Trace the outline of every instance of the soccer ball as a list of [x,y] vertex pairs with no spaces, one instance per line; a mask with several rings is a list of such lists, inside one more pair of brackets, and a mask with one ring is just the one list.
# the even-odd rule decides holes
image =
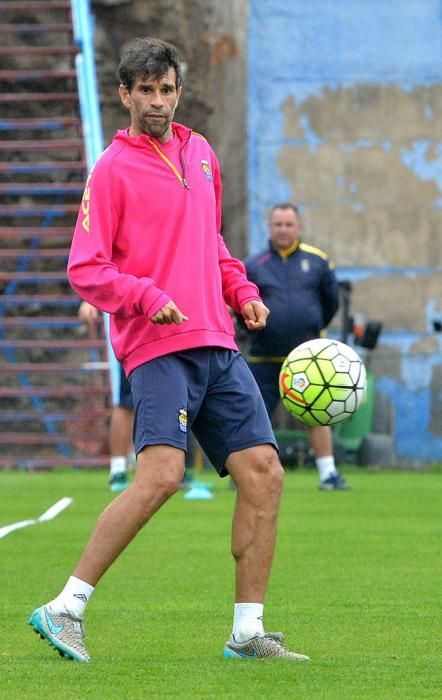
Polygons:
[[366,389],[366,370],[358,354],[349,346],[339,341],[319,338],[304,343],[296,347],[289,353],[282,366],[279,377],[280,396],[285,407],[291,414],[309,426],[332,425],[346,420],[358,409],[364,397]]

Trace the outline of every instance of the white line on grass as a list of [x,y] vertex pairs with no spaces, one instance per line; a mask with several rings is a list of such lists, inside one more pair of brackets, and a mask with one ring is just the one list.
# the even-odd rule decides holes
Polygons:
[[51,520],[57,516],[73,502],[73,499],[69,497],[64,497],[58,501],[36,519],[23,520],[0,528],[0,539],[12,532],[19,529]]

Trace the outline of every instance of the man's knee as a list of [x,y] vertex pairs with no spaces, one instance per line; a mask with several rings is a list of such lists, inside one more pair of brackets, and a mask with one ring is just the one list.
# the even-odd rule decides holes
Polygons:
[[153,490],[165,501],[178,491],[182,481],[184,472],[184,453],[179,449],[162,447],[150,447],[146,448],[140,452],[137,458],[136,480],[140,488],[150,492]]
[[268,484],[276,491],[281,491],[283,486],[284,476],[284,470],[276,450],[273,446],[265,445],[262,456],[260,457],[261,461],[259,472]]
[[231,475],[239,487],[243,485],[247,488],[263,488],[269,493],[279,493],[282,489],[284,477],[284,471],[277,452],[275,448],[269,444],[263,444],[235,454],[228,466]]

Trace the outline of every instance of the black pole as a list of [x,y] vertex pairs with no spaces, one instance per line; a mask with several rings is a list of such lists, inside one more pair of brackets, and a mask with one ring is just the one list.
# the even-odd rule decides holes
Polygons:
[[352,283],[348,280],[343,280],[338,283],[341,295],[342,303],[341,339],[341,342],[347,343],[348,337],[352,332],[353,328],[353,320],[350,314],[350,303],[352,288]]

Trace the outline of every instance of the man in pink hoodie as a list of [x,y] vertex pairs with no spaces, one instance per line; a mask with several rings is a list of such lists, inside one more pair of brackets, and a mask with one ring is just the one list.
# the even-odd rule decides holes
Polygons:
[[247,280],[243,264],[229,254],[221,235],[221,176],[216,156],[205,138],[172,120],[182,92],[181,72],[174,47],[155,38],[136,39],[124,48],[118,71],[122,104],[130,111],[130,129],[118,131],[111,145],[99,159],[87,181],[75,230],[68,266],[69,281],[79,296],[111,316],[111,341],[130,381],[135,410],[134,437],[137,466],[133,483],[100,515],[90,540],[60,595],[32,612],[29,623],[62,654],[82,662],[90,660],[84,644],[83,616],[92,592],[104,573],[153,515],[178,489],[183,476],[188,429],[192,430],[221,477],[230,474],[238,489],[232,529],[232,552],[237,566],[233,630],[223,650],[226,658],[272,657],[306,661],[307,657],[285,649],[281,634],[263,631],[264,598],[273,556],[283,473],[273,432],[258,388],[235,343],[233,322],[227,306],[242,314],[248,330],[264,329],[268,310],[261,301],[257,287]]

